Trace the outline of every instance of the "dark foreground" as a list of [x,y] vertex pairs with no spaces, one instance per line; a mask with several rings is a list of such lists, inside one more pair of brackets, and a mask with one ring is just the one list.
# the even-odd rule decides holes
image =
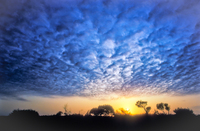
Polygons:
[[184,116],[168,115],[134,116],[126,116],[104,117],[82,116],[80,115],[74,115],[70,116],[49,116],[27,117],[21,117],[1,116],[0,119],[0,131],[83,131],[91,131],[89,130],[96,131],[200,131],[200,116]]

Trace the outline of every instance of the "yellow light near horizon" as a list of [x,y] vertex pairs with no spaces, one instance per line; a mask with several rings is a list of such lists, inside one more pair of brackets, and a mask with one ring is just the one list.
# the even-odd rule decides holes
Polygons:
[[26,96],[22,97],[24,98],[30,101],[29,102],[13,100],[0,100],[0,109],[8,112],[9,113],[13,111],[15,109],[33,109],[39,112],[40,115],[49,115],[57,113],[59,111],[64,111],[63,107],[66,103],[68,106],[68,110],[72,112],[73,113],[77,113],[81,112],[83,115],[87,113],[87,111],[93,109],[91,108],[96,108],[100,105],[104,105],[106,104],[111,105],[114,109],[115,111],[121,109],[119,108],[124,108],[124,110],[128,111],[133,115],[141,114],[145,114],[145,112],[143,108],[139,108],[134,104],[139,100],[143,100],[148,102],[146,106],[151,106],[152,110],[151,108],[150,114],[154,114],[154,109],[157,109],[156,104],[161,102],[166,103],[168,103],[171,108],[170,113],[172,114],[174,109],[175,109],[179,107],[188,108],[192,109],[195,113],[200,114],[200,110],[194,107],[199,106],[199,104],[200,94],[197,95],[177,96],[171,96],[165,95],[146,97],[140,97],[124,98],[109,100],[101,100],[91,99],[84,97],[54,97],[48,98],[50,97],[30,96]]

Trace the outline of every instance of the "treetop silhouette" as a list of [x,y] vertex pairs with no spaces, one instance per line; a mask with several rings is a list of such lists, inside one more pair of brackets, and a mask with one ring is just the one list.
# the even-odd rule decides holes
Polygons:
[[169,103],[158,103],[156,106],[158,110],[164,111],[163,112],[163,114],[165,114],[164,109],[168,111],[168,113],[169,115],[170,107],[168,104]]
[[151,109],[150,105],[149,107],[145,107],[147,106],[147,101],[143,101],[139,100],[141,101],[137,101],[135,105],[140,108],[143,108],[145,111],[147,115],[150,111]]
[[164,105],[165,106],[165,110],[169,111],[168,112],[168,116],[169,115],[170,107],[166,102]]
[[114,115],[115,113],[113,107],[109,105],[102,105],[98,106],[98,108],[93,108],[90,110],[90,114],[93,114],[95,116],[99,116],[106,115],[106,116],[110,115]]

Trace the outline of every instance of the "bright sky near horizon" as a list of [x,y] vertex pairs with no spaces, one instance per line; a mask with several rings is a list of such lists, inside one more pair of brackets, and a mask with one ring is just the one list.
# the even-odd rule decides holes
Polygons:
[[73,113],[77,113],[84,114],[89,110],[100,105],[108,104],[112,106],[116,112],[119,108],[130,109],[130,111],[132,115],[145,113],[144,109],[136,107],[135,105],[136,101],[141,100],[147,101],[148,105],[146,106],[151,106],[152,110],[151,109],[150,113],[154,113],[154,111],[156,108],[156,104],[159,103],[163,102],[164,103],[168,103],[171,108],[170,113],[173,114],[173,110],[179,107],[184,108],[188,108],[193,110],[195,114],[200,114],[200,102],[199,104],[200,95],[175,96],[161,95],[157,95],[159,96],[147,96],[126,98],[122,98],[110,100],[100,100],[81,97],[53,97],[51,98],[47,97],[25,96],[24,97],[28,99],[28,101],[10,100],[0,100],[0,115],[7,115],[10,113],[15,109],[33,109],[37,111],[41,115],[50,115],[55,114],[59,111],[65,112],[64,111],[64,105],[67,104],[67,108]]
[[[146,100],[152,106],[162,98],[166,102],[173,107],[180,104],[181,107],[189,107],[193,109],[198,113],[200,109],[199,100],[200,88],[200,14],[200,0],[135,0],[55,0],[6,0],[0,2],[0,114],[7,113],[15,108],[30,108],[35,109],[44,114],[46,114],[44,110],[49,113],[56,113],[56,109],[62,110],[63,104],[68,103],[75,113],[82,109],[87,110],[100,104],[109,104],[116,108],[130,108],[133,114],[142,113],[142,108],[140,111],[133,106],[137,100]],[[182,103],[184,99],[186,103]]]

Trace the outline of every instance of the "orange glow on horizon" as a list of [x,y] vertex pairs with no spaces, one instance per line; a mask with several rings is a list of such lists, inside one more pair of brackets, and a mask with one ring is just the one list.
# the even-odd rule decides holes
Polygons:
[[200,114],[200,110],[194,107],[196,107],[200,106],[199,103],[200,95],[177,96],[157,95],[159,96],[142,97],[122,98],[114,100],[97,100],[91,99],[84,97],[51,97],[51,98],[35,96],[30,97],[30,96],[24,98],[28,99],[28,101],[6,100],[1,100],[1,110],[5,110],[8,114],[10,113],[15,109],[33,109],[39,112],[40,115],[50,115],[55,114],[59,111],[60,111],[64,112],[64,105],[67,104],[67,109],[73,113],[80,113],[84,115],[89,110],[100,105],[104,105],[106,104],[111,105],[114,109],[115,111],[120,109],[121,108],[122,108],[126,111],[130,112],[131,115],[141,114],[145,114],[145,112],[143,108],[139,108],[134,104],[139,100],[147,101],[147,106],[151,106],[151,109],[150,114],[153,114],[155,109],[156,109],[156,104],[161,102],[166,103],[168,103],[171,108],[170,113],[173,114],[173,110],[179,107],[188,108],[192,109],[196,114]]

